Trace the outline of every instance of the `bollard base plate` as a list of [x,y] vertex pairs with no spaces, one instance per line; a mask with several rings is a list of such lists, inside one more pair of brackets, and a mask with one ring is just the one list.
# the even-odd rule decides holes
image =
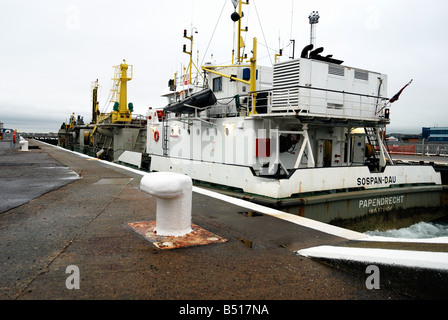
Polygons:
[[128,223],[129,226],[136,232],[140,234],[158,248],[161,249],[171,249],[194,246],[206,245],[216,243],[222,243],[227,241],[227,240],[208,231],[194,224],[191,224],[192,231],[184,236],[177,237],[171,236],[159,236],[154,230],[156,226],[156,221],[150,221],[146,222],[142,222]]

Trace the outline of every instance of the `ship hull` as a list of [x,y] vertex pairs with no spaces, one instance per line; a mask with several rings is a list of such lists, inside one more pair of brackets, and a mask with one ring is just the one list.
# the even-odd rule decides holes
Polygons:
[[385,167],[384,172],[371,173],[366,166],[353,167],[296,169],[288,178],[279,179],[256,176],[249,167],[191,160],[152,155],[150,171],[159,171],[176,172],[188,175],[201,186],[212,188],[231,195],[319,221],[347,227],[361,231],[410,225],[415,221],[430,221],[445,216],[448,205],[448,189],[441,184],[440,174],[436,172],[432,166],[418,165],[398,165]]
[[351,167],[337,167],[300,169],[292,172],[289,177],[282,179],[258,176],[254,175],[250,167],[192,160],[152,155],[151,160],[151,171],[169,171],[181,173],[188,175],[193,179],[214,184],[235,188],[249,194],[254,194],[276,199],[290,198],[296,195],[322,192],[373,189],[388,189],[392,187],[419,185],[441,185],[440,174],[436,172],[432,166],[416,166],[398,165],[385,167],[384,172],[370,172],[367,166]]

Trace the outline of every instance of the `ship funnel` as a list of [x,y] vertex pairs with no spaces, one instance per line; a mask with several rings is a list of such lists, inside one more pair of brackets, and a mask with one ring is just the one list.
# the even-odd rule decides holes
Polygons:
[[310,58],[316,57],[317,56],[321,54],[324,50],[324,48],[322,47],[320,47],[310,52]]
[[301,58],[308,58],[308,55],[309,51],[313,49],[314,47],[314,45],[312,44],[308,44],[310,45],[305,46],[303,50],[302,49]]

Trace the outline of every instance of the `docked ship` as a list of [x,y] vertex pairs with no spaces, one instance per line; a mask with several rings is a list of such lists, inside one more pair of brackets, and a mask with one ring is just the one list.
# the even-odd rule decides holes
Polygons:
[[[133,65],[128,65],[124,59],[121,64],[113,67],[112,87],[105,106],[112,105],[112,111],[108,112],[101,112],[99,106],[99,101],[98,97],[99,85],[98,80],[92,82],[92,115],[90,123],[84,123],[84,118],[79,115],[72,114],[67,122],[63,123],[58,132],[58,146],[59,146],[110,161],[120,161],[122,156],[127,157],[122,153],[126,151],[135,153],[140,160],[139,165],[146,148],[146,125],[147,121],[145,117],[141,115],[134,115],[132,102],[127,103],[127,82],[133,79]],[[126,158],[122,159],[126,162]]]
[[[387,94],[387,74],[345,65],[343,61],[324,53],[324,49],[311,43],[306,45],[298,58],[290,57],[271,66],[262,66],[257,63],[257,39],[253,38],[250,58],[243,54],[246,45],[241,34],[248,29],[242,27],[243,7],[249,2],[234,1],[235,10],[231,17],[236,25],[236,51],[232,50],[232,63],[224,66],[210,61],[199,67],[193,61],[193,33],[184,32],[184,37],[190,41],[190,52],[184,44],[183,52],[189,55],[190,61],[186,71],[175,75],[167,81],[168,85],[162,95],[168,100],[164,108],[149,108],[144,125],[136,129],[139,137],[144,129],[147,137],[134,140],[146,141],[144,150],[134,146],[117,145],[113,150],[121,149],[121,159],[150,171],[178,172],[189,176],[197,183],[236,196],[328,223],[368,216],[379,216],[393,212],[407,212],[431,209],[431,219],[446,214],[440,211],[448,202],[439,172],[429,165],[405,165],[393,161],[384,143],[386,127],[390,122],[390,99]],[[91,139],[97,134],[97,142],[111,135],[100,131],[109,130],[114,124],[123,127],[122,122],[99,120],[85,136]],[[96,148],[106,152],[105,142],[101,145],[92,140]],[[118,157],[111,156],[112,161],[117,161]]]

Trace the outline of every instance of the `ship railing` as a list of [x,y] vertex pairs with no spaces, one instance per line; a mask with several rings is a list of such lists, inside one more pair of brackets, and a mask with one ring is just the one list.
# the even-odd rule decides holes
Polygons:
[[[17,136],[14,143],[13,132],[15,130],[3,128],[0,130],[1,134],[2,133],[1,137],[0,142],[5,142],[9,143],[9,153],[7,154],[11,154],[13,149],[14,149],[15,144],[18,143],[19,139]],[[1,132],[3,130],[5,131],[3,132]]]
[[[326,118],[364,120],[373,121],[377,122],[386,119],[384,105],[387,99],[383,97],[340,91],[299,86],[288,87],[290,88],[261,90],[244,94],[238,95],[238,101],[232,96],[224,98],[217,98],[220,103],[207,111],[207,116],[211,117],[230,116],[247,116],[251,113],[253,98],[256,102],[255,108],[258,115],[291,115],[308,116]],[[199,114],[195,114],[195,118],[199,118]]]
[[406,143],[395,141],[387,141],[386,148],[391,155],[408,155],[431,156],[435,156],[448,157],[448,144],[440,144],[424,142],[412,143]]
[[384,97],[357,93],[343,91],[318,88],[307,86],[297,86],[292,86],[273,89],[271,91],[270,105],[268,105],[268,112],[273,113],[288,113],[293,112],[301,115],[318,116],[328,118],[348,118],[378,121],[385,118],[384,102],[388,99]]
[[[234,103],[232,105],[237,107],[232,111],[229,103],[223,103],[211,109],[210,115],[214,117],[226,114],[237,113],[242,116],[248,116],[252,109],[252,101],[255,96],[256,105],[255,107],[257,114],[288,114],[308,116],[319,116],[325,118],[349,118],[358,119],[379,120],[384,118],[384,109],[380,112],[376,112],[380,104],[373,101],[366,101],[368,97],[346,93],[346,98],[339,100],[331,99],[326,95],[310,95],[304,94],[298,95],[297,88],[290,88],[283,92],[280,103],[279,96],[275,97],[275,91],[272,89],[253,92],[239,96],[240,104]],[[234,97],[219,98],[218,101],[233,101]]]
[[141,126],[145,126],[147,123],[147,119],[144,115],[138,114],[133,114],[132,117],[132,123],[135,125]]

